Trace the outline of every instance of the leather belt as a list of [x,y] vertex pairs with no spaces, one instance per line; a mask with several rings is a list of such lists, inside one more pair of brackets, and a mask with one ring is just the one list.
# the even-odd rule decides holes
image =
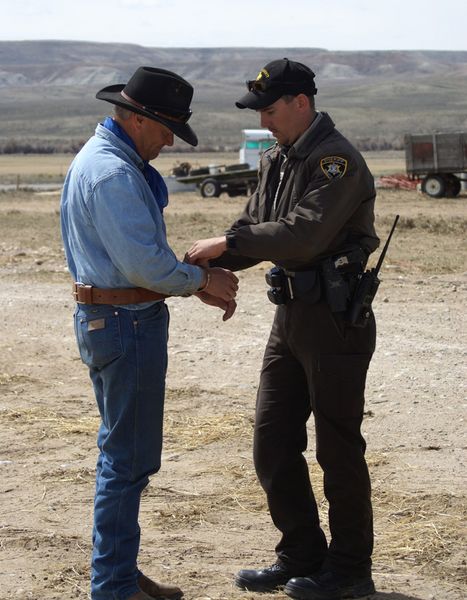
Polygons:
[[80,304],[106,304],[115,305],[136,304],[151,301],[162,300],[169,296],[144,288],[137,287],[133,288],[118,288],[104,289],[81,283],[74,283],[72,292],[76,302]]

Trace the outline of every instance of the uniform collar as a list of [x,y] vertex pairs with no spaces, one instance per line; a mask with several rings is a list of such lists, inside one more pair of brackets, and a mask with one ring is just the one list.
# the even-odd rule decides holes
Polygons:
[[326,112],[317,112],[316,116],[311,124],[292,146],[288,154],[288,158],[304,158],[309,155],[312,150],[330,133],[334,130],[334,123],[330,117]]

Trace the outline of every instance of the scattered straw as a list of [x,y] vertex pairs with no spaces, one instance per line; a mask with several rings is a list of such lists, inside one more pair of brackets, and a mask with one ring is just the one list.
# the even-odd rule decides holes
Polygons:
[[210,416],[190,417],[167,414],[164,426],[165,431],[164,435],[166,445],[172,449],[181,448],[185,450],[193,450],[211,443],[232,438],[251,437],[253,424],[250,418],[240,413]]
[[47,472],[41,475],[41,480],[51,483],[56,483],[63,484],[61,483],[76,484],[85,484],[94,483],[95,479],[95,468],[91,469],[83,467],[81,468],[67,468],[63,467],[50,472]]
[[86,416],[78,417],[61,415],[60,413],[43,407],[37,408],[22,408],[15,410],[6,410],[0,411],[0,424],[7,426],[18,428],[26,428],[31,429],[31,426],[40,430],[45,430],[48,437],[61,437],[65,434],[96,434],[99,424],[99,417],[93,416]]
[[[453,585],[462,585],[465,581],[465,523],[467,519],[465,498],[446,494],[414,495],[391,489],[386,481],[378,479],[378,468],[390,462],[390,454],[369,453],[367,458],[373,478],[373,502],[375,517],[375,570],[381,572],[414,571],[448,581]],[[222,464],[206,463],[204,471],[196,474],[211,481],[211,492],[205,493],[158,488],[156,479],[145,494],[145,501],[150,500],[151,508],[147,515],[149,525],[158,529],[169,530],[197,527],[209,522],[217,525],[225,522],[225,513],[237,514],[240,522],[253,524],[260,514],[267,518],[267,508],[264,494],[258,482],[251,462],[247,462],[248,468],[225,459]],[[252,439],[253,420],[244,414],[234,413],[215,415],[187,416],[169,412],[166,416],[165,427],[166,445],[190,451],[207,445],[231,440]],[[48,435],[79,434],[96,434],[99,422],[98,416],[67,417],[43,408],[0,411],[0,424],[18,429],[39,432],[46,430]],[[90,483],[94,480],[94,470],[85,468],[61,469],[42,475],[44,480],[71,485]],[[321,469],[310,459],[311,477],[323,526],[326,531],[328,506],[323,493]],[[3,533],[2,545],[14,543],[14,536]],[[69,573],[61,576],[72,584],[73,574]],[[198,395],[198,390],[190,390],[193,396]],[[38,532],[33,532],[31,539],[35,539]],[[4,375],[0,382],[9,380]],[[25,533],[21,531],[22,544]]]
[[402,562],[423,573],[433,572],[447,580],[467,582],[465,566],[465,525],[467,514],[465,499],[447,494],[424,495],[404,494],[392,490],[376,489],[373,495],[373,503],[375,515],[375,530],[376,538],[374,559],[377,563],[396,568]]
[[[374,556],[375,570],[382,572],[414,571],[448,581],[455,585],[465,583],[465,534],[466,510],[465,499],[447,494],[418,495],[387,489],[386,483],[377,481],[373,493],[373,503],[375,519],[375,549]],[[174,490],[163,491],[157,488],[157,481],[149,490],[151,510],[149,519],[150,525],[163,530],[172,530],[202,526],[207,523],[216,525],[225,521],[225,515],[229,512],[238,513],[242,523],[254,523],[258,513],[267,515],[266,499],[253,470],[241,466],[226,465],[208,469],[201,475],[216,482],[213,493],[192,493],[179,494]],[[312,467],[311,477],[323,528],[328,535],[327,519],[328,505],[323,493],[321,469]],[[373,469],[389,460],[385,454],[370,455],[367,460]]]

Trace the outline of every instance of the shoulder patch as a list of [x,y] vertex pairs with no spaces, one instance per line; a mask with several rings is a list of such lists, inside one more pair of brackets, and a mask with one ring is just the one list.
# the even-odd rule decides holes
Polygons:
[[345,174],[347,170],[348,161],[342,157],[336,156],[327,156],[329,157],[322,158],[320,162],[320,166],[325,176],[329,179],[342,178]]

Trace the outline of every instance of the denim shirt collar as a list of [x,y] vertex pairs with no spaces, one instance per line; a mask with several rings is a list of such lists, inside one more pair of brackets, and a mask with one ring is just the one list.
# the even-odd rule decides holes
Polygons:
[[112,145],[116,147],[127,155],[130,160],[142,171],[144,170],[144,161],[134,149],[122,140],[119,137],[99,123],[96,128],[95,133],[97,137],[103,138],[109,141]]
[[148,161],[143,160],[136,150],[136,147],[125,131],[112,121],[110,117],[107,117],[103,124],[98,124],[96,131],[96,135],[106,138],[111,143],[127,154],[141,172],[150,188],[161,214],[168,203],[168,192],[166,184],[163,178],[157,170],[150,165]]

